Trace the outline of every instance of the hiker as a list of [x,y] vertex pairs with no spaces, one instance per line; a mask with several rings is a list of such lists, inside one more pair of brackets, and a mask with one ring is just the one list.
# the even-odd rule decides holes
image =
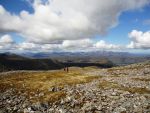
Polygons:
[[66,67],[64,67],[64,71],[66,71]]
[[69,72],[69,68],[67,66],[67,72]]

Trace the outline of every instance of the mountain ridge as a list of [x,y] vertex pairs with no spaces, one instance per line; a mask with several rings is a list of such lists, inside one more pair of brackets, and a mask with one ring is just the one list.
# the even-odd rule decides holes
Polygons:
[[114,63],[112,64],[119,65],[125,65],[141,62],[143,62],[147,60],[150,60],[150,55],[148,54],[128,53],[130,52],[120,52],[104,51],[97,51],[93,52],[53,52],[39,53],[41,52],[37,53],[27,53],[19,54],[25,56],[32,58],[49,58],[57,60],[63,62],[69,62],[67,61],[76,62],[84,61],[87,62],[96,62],[100,60],[98,59],[105,59],[105,58],[112,62]]
[[21,70],[50,70],[61,69],[65,67],[73,67],[71,66],[80,67],[97,66],[97,67],[108,68],[115,66],[113,63],[106,58],[99,58],[95,60],[85,59],[85,60],[78,58],[71,59],[71,61],[68,57],[66,60],[62,60],[61,57],[63,56],[59,56],[59,58],[32,58],[28,56],[28,57],[24,55],[19,55],[12,53],[1,53],[0,56],[0,71],[4,71]]

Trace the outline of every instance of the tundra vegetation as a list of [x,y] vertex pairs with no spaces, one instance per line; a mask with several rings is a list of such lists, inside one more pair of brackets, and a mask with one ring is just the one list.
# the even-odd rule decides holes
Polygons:
[[91,67],[80,68],[78,67],[70,67],[69,72],[65,72],[63,69],[59,70],[49,71],[23,71],[5,72],[0,74],[0,112],[4,113],[11,112],[19,112],[19,113],[23,112],[27,113],[34,112],[43,113],[41,112],[50,113],[85,113],[85,112],[92,113],[124,113],[135,112],[140,113],[144,112],[146,113],[150,112],[150,61],[141,63],[124,66],[109,68],[101,69],[103,68]]

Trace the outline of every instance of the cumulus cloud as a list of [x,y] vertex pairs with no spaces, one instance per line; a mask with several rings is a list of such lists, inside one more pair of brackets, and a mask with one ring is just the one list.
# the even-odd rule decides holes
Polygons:
[[100,49],[120,49],[120,46],[119,45],[109,44],[102,40],[99,41],[95,44],[94,45],[95,48]]
[[62,51],[63,49],[61,44],[45,44],[41,46],[41,50],[44,51]]
[[16,48],[20,50],[36,50],[40,49],[40,46],[37,44],[25,42],[22,43],[18,44],[17,44]]
[[82,39],[80,40],[64,40],[62,44],[63,48],[85,48],[92,47],[93,43],[93,41],[89,39]]
[[[0,32],[15,32],[19,34],[25,38],[28,42],[33,43],[43,43],[47,44],[52,43],[60,43],[64,41],[65,40],[75,40],[91,38],[96,34],[100,34],[102,35],[106,33],[109,28],[116,26],[118,22],[118,18],[121,13],[125,11],[143,7],[145,5],[150,1],[148,0],[122,0],[124,1],[116,0],[104,0],[106,1],[100,0],[49,0],[45,3],[42,2],[42,0],[34,0],[34,3],[32,3],[32,6],[34,10],[34,13],[30,14],[30,13],[26,11],[22,11],[21,10],[20,15],[15,15],[10,13],[3,8],[3,6],[0,6]],[[67,43],[69,42],[65,42],[63,43]]]
[[14,43],[15,43],[10,35],[7,34],[0,37],[0,48],[1,50],[5,50],[10,49],[10,50],[14,48]]
[[145,32],[134,30],[130,33],[129,32],[129,37],[130,37],[132,41],[130,43],[127,47],[127,48],[131,48],[138,49],[136,48],[143,49],[150,49],[150,31]]
[[61,43],[57,44],[40,44],[28,42],[17,43],[16,44],[13,40],[10,35],[5,35],[0,38],[0,50],[6,50],[10,51],[11,50],[19,52],[19,51],[22,52],[26,51],[37,52],[41,52],[60,51],[74,52],[79,51],[92,51],[105,49],[106,50],[120,49],[118,45],[115,45],[104,42],[106,41],[101,40],[97,42],[92,41],[94,40],[88,39],[72,40],[65,40]]
[[3,35],[0,39],[0,44],[6,45],[4,44],[10,44],[14,43],[14,42],[11,36],[9,35]]
[[[109,29],[116,26],[118,23],[118,19],[121,13],[125,11],[141,8],[150,2],[149,0],[122,0],[124,1],[116,0],[104,0],[106,1],[100,0],[47,0],[44,4],[42,1],[44,0],[33,0],[34,2],[27,0],[33,8],[34,12],[30,13],[27,11],[21,11],[19,15],[13,14],[7,11],[4,7],[0,5],[0,33],[2,34],[11,32],[16,33],[21,36],[26,40],[21,43],[15,43],[10,35],[5,35],[0,38],[0,50],[7,50],[13,49],[17,51],[22,51],[26,50],[31,51],[48,51],[52,50],[63,51],[88,50],[115,49],[120,49],[119,45],[110,44],[102,40],[96,42],[92,40],[92,37],[99,34],[101,35],[106,34]],[[149,48],[149,43],[147,42],[148,38],[142,38],[149,36],[149,32],[144,33],[139,31],[132,31],[134,32],[129,34],[132,41],[128,46],[128,48]]]
[[116,49],[114,50],[120,49],[120,46],[118,45],[111,44],[104,42],[106,41],[101,40],[97,42],[95,42],[90,39],[83,39],[79,40],[64,40],[62,43],[58,44],[41,44],[43,45],[39,44],[29,43],[25,43],[19,44],[18,48],[20,48],[20,50],[27,50],[42,51],[73,51],[71,52],[75,51],[73,52],[78,51],[92,51],[105,49],[106,50],[112,50]]

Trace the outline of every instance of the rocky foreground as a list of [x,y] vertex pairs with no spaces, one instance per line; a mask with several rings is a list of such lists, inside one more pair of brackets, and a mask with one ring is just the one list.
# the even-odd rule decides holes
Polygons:
[[41,99],[35,102],[30,101],[34,96],[38,98],[42,97],[47,94],[41,90],[39,91],[33,92],[33,95],[29,97],[26,96],[26,93],[20,90],[20,91],[16,93],[16,89],[12,87],[4,90],[1,90],[0,95],[0,113],[16,113],[16,112],[20,113],[24,112],[25,113],[150,113],[150,61],[145,63],[135,64],[127,66],[122,67],[118,67],[107,69],[101,69],[85,70],[81,72],[83,75],[90,76],[99,76],[88,82],[77,83],[70,85],[66,84],[62,87],[56,84],[56,85],[49,88],[48,91],[55,95],[59,92],[63,92],[63,96],[62,96],[56,100],[50,101],[45,101]]

